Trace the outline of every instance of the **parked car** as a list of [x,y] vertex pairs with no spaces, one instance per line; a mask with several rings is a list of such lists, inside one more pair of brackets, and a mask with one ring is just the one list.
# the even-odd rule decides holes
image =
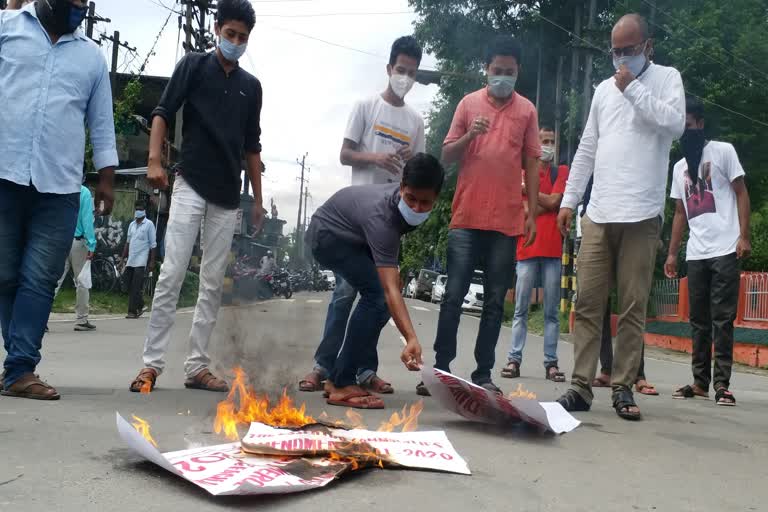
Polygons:
[[406,288],[405,295],[406,298],[413,298],[415,294],[416,286],[417,282],[416,278],[412,278],[409,282]]
[[432,289],[431,298],[431,303],[438,303],[442,302],[445,291],[447,280],[447,275],[439,275],[436,280],[434,285]]
[[474,274],[471,280],[468,292],[464,298],[462,306],[462,310],[466,312],[482,312],[484,300],[483,275],[481,271],[475,270]]
[[329,270],[323,270],[322,269],[321,274],[325,276],[328,282],[330,290],[334,290],[336,285],[335,276],[333,272]]
[[416,299],[427,301],[431,300],[432,290],[439,273],[430,270],[422,269],[417,276],[409,285],[407,292],[407,296]]

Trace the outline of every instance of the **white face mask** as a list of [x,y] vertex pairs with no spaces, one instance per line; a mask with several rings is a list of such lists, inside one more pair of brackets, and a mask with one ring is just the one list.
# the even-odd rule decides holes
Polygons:
[[414,84],[414,79],[413,79],[406,75],[392,74],[390,77],[390,86],[393,92],[400,98],[404,98],[406,94],[410,91]]
[[550,145],[542,145],[541,147],[542,153],[540,159],[543,161],[548,162],[553,160],[555,152],[554,146]]

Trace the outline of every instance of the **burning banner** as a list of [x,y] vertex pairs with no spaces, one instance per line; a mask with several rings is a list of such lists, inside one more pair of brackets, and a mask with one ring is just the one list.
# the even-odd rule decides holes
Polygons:
[[253,423],[244,441],[174,452],[161,453],[152,439],[146,422],[137,417],[133,427],[117,413],[118,434],[131,449],[145,459],[215,495],[285,494],[323,487],[347,471],[377,466],[382,468],[397,467],[425,469],[464,474],[471,474],[466,463],[455,450],[443,432],[381,432],[337,429],[318,424],[308,425],[295,430],[272,427],[261,423]]
[[444,407],[472,421],[496,424],[510,424],[523,422],[556,434],[570,432],[581,423],[556,402],[538,402],[534,394],[519,389],[508,398],[496,394],[453,375],[437,369],[424,367],[422,371],[423,382],[436,400]]

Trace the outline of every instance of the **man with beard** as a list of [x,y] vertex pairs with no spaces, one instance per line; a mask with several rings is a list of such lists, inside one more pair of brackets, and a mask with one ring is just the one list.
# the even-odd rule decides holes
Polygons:
[[617,415],[630,421],[642,418],[631,391],[637,376],[642,355],[644,326],[665,201],[668,163],[672,142],[682,134],[685,124],[685,99],[682,80],[678,70],[651,63],[653,44],[645,19],[636,13],[621,18],[613,28],[611,38],[615,75],[601,83],[596,89],[586,126],[573,162],[558,220],[563,235],[569,232],[574,209],[581,200],[591,176],[595,178],[589,205],[581,223],[582,241],[578,258],[578,295],[575,311],[574,349],[575,361],[570,389],[558,401],[568,411],[589,411],[593,398],[592,385],[600,349],[601,333],[609,292],[615,284],[618,292],[620,316],[612,372],[613,406]]
[[[725,406],[735,406],[736,399],[729,389],[734,345],[734,321],[736,317],[740,282],[739,262],[750,255],[750,201],[744,178],[745,174],[732,144],[705,139],[703,105],[697,100],[689,98],[686,107],[686,129],[680,141],[684,156],[674,167],[671,196],[676,202],[669,253],[665,266],[666,276],[672,278],[677,276],[677,257],[686,223],[691,231],[686,248],[691,326],[693,343],[692,354],[693,385],[687,385],[676,390],[672,397],[682,399],[698,396],[708,397],[710,382],[714,382],[715,404]],[[714,344],[714,373],[711,368],[713,340]]]
[[0,321],[7,356],[0,382],[2,395],[43,400],[55,400],[61,397],[56,390],[34,374],[41,359],[42,338],[50,312],[57,282],[63,272],[66,258],[71,248],[79,211],[87,124],[93,149],[93,164],[100,174],[95,200],[103,215],[112,212],[114,168],[118,163],[115,140],[109,73],[100,49],[77,28],[88,13],[86,0],[41,0],[16,11],[0,11],[0,159]]

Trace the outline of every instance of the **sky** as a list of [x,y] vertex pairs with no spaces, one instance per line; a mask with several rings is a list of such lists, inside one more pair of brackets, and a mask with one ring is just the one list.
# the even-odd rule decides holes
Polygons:
[[[336,191],[350,184],[351,170],[339,163],[339,153],[348,116],[354,101],[382,92],[387,84],[386,66],[392,42],[399,36],[413,34],[413,23],[416,18],[405,0],[252,0],[258,20],[250,38],[247,54],[240,61],[241,66],[261,80],[264,93],[262,116],[262,156],[267,169],[262,182],[265,207],[269,210],[270,199],[274,198],[281,218],[288,221],[287,234],[297,223],[300,166],[295,162],[306,153],[309,170],[310,214]],[[179,10],[174,0],[96,0],[96,13],[112,21],[96,25],[96,33],[120,31],[120,38],[136,48],[137,59],[126,52],[120,53],[119,71],[137,70],[151,48],[169,13],[163,5]],[[177,15],[173,14],[157,43],[156,54],[150,57],[146,75],[170,76],[176,61],[178,32]],[[424,86],[417,83],[406,98],[406,102],[423,114],[427,113],[439,89],[436,85]],[[425,54],[421,68],[435,68],[435,58]],[[360,50],[354,51],[327,43],[332,43]],[[109,47],[104,47],[105,57],[112,54]],[[347,13],[370,13],[352,16]]]

